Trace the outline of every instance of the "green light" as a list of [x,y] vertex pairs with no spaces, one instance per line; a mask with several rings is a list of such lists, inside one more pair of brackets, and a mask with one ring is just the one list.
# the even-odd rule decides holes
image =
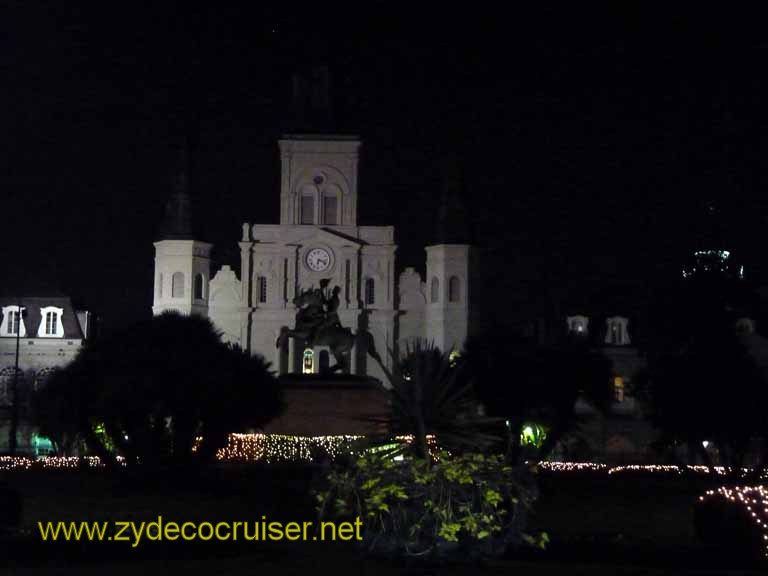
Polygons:
[[532,446],[540,449],[547,435],[545,428],[537,423],[532,422],[528,422],[523,424],[520,436],[520,442],[522,446]]

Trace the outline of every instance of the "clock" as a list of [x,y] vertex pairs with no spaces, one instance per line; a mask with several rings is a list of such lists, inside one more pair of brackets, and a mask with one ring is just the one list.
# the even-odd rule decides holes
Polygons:
[[321,272],[329,268],[331,263],[331,256],[327,250],[323,248],[312,248],[307,253],[305,259],[306,264],[309,269],[316,272]]

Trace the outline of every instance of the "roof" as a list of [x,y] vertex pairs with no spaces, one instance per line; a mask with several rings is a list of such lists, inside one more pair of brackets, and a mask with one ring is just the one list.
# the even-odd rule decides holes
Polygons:
[[24,322],[26,329],[25,339],[35,338],[42,319],[41,309],[50,306],[63,309],[62,320],[64,332],[63,339],[84,339],[83,334],[73,306],[69,297],[55,296],[46,297],[42,296],[27,296],[18,298],[0,297],[0,309],[7,306],[16,306],[20,304],[25,309]]

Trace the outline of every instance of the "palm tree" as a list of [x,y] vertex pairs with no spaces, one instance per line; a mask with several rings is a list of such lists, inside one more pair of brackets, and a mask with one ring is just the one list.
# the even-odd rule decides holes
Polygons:
[[413,436],[412,449],[416,457],[425,459],[429,456],[428,437],[434,436],[440,447],[452,452],[485,450],[500,445],[499,420],[479,416],[471,382],[467,376],[465,363],[442,351],[432,343],[420,339],[407,346],[403,359],[398,363],[396,373],[392,372],[379,362],[390,383],[391,416],[386,419],[390,432],[396,435]]

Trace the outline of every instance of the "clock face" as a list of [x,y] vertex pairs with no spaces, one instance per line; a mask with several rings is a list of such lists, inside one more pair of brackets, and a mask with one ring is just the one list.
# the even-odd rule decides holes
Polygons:
[[306,264],[311,271],[320,272],[326,270],[330,265],[331,261],[331,257],[327,250],[320,248],[313,248],[306,254]]

